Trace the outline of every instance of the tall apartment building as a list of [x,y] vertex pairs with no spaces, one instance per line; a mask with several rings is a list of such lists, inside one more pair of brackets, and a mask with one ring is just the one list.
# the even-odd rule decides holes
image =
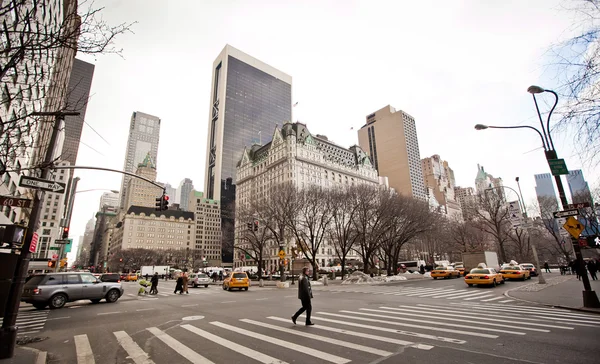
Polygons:
[[90,245],[90,252],[88,265],[95,267],[95,272],[102,272],[107,265],[109,255],[108,254],[108,249],[112,240],[113,233],[117,222],[117,212],[114,208],[107,205],[104,205],[101,210],[96,213],[96,222],[92,241]]
[[427,198],[423,176],[415,119],[404,111],[395,109],[389,105],[366,116],[366,124],[358,130],[359,146],[367,152],[380,175],[388,177],[390,187],[401,194],[424,200]]
[[95,221],[92,217],[86,224],[83,237],[79,241],[77,254],[76,261],[80,264],[87,265],[89,261],[90,251],[94,233],[95,227]]
[[[163,191],[162,189],[138,178],[131,178],[128,183],[126,190],[126,203],[120,207],[123,209],[129,209],[130,206],[156,207],[156,198],[161,196]],[[149,152],[142,162],[137,166],[136,175],[140,176],[152,181],[156,181],[156,166]]]
[[464,220],[470,220],[472,216],[471,217],[471,212],[473,208],[477,205],[477,195],[473,187],[468,187],[464,188],[457,185],[454,189],[456,200],[458,201],[462,211],[462,215]]
[[[292,77],[230,46],[226,45],[213,63],[212,80],[210,102],[206,168],[204,190],[207,198],[220,201],[222,211],[221,218],[223,227],[233,227],[234,217],[231,213],[236,197],[236,163],[240,160],[242,153],[241,146],[263,141],[267,142],[275,125],[282,125],[287,121],[291,121],[292,96]],[[233,260],[233,252],[229,247],[233,246],[233,241],[223,241],[223,260],[230,264]]]
[[181,210],[186,211],[193,211],[193,207],[188,208],[190,194],[194,189],[193,182],[190,178],[186,178],[181,181],[177,190],[179,197],[178,202]]
[[[237,168],[237,209],[242,208],[254,198],[265,198],[271,188],[281,183],[292,182],[299,188],[304,188],[314,184],[326,188],[337,188],[362,184],[379,185],[380,179],[367,154],[358,146],[353,146],[347,149],[329,141],[327,137],[322,135],[312,135],[304,123],[285,123],[281,128],[275,128],[271,142],[262,145],[256,144],[244,149]],[[320,266],[325,266],[335,259],[332,246],[326,242],[317,258]],[[279,265],[278,246],[270,246],[267,250],[267,268]],[[247,222],[236,219],[236,244],[241,244],[239,237]],[[234,266],[253,264],[244,260],[241,256],[235,256]],[[289,254],[290,245],[285,248]],[[353,254],[350,259],[357,257]]]
[[170,205],[174,203],[180,203],[177,201],[178,195],[178,193],[177,188],[172,187],[169,183],[165,183],[167,184],[164,184],[165,192],[166,194],[169,198]]
[[222,237],[220,211],[219,201],[205,198],[203,193],[195,190],[190,193],[188,205],[195,214],[195,243],[194,248],[199,251],[206,260],[209,266],[221,266],[222,260],[222,251],[221,247]]
[[[157,160],[157,155],[159,143],[160,129],[160,125],[161,121],[158,117],[136,111],[131,117],[129,133],[123,170],[134,174],[139,164],[143,162],[147,155],[149,154],[154,164]],[[120,207],[126,211],[130,205],[126,205],[126,189],[132,177],[123,174],[120,192]]]
[[476,176],[475,181],[476,190],[477,194],[483,195],[486,189],[494,189],[496,194],[500,195],[504,199],[504,189],[502,188],[503,182],[501,178],[494,178],[490,173],[485,172],[484,167],[478,164],[478,172]]
[[[39,237],[36,250],[33,254],[33,259],[42,260],[50,259],[55,252],[55,248],[60,248],[60,245],[54,244],[55,240],[62,239],[62,234],[63,230],[60,223],[65,211],[65,205],[68,194],[65,190],[65,193],[59,193],[45,192],[42,203],[42,208],[40,216],[40,226],[37,231]],[[71,170],[66,169],[58,169],[47,179],[66,184],[70,177]],[[67,166],[71,164],[66,161],[60,161],[55,164],[62,166]]]
[[433,194],[429,197],[434,199],[439,205],[438,210],[451,220],[462,220],[462,212],[461,207],[455,196],[455,179],[453,170],[449,166],[448,162],[442,160],[438,154],[422,159],[422,164],[423,176],[425,184],[428,189]]
[[535,187],[536,195],[540,209],[540,213],[542,217],[546,219],[553,218],[553,212],[558,210],[558,206],[557,195],[554,186],[554,178],[551,173],[535,174],[534,177],[536,185]]
[[120,200],[119,197],[119,193],[115,192],[105,192],[101,195],[100,200],[99,207],[98,211],[101,211],[103,206],[106,205],[114,208],[115,210],[119,208],[119,204]]
[[[22,168],[37,166],[42,161],[48,149],[53,126],[56,121],[54,117],[28,117],[33,112],[52,112],[65,109],[68,83],[75,55],[74,47],[60,47],[48,40],[47,34],[58,34],[60,28],[63,33],[74,31],[80,26],[76,18],[77,0],[58,1],[54,0],[41,0],[4,3],[7,13],[1,18],[5,25],[0,31],[3,41],[10,40],[12,47],[2,54],[3,61],[15,60],[16,64],[5,72],[0,80],[0,118],[4,124],[0,146],[0,171],[9,170],[2,177],[0,184],[0,195],[31,198],[34,190],[18,186],[21,175],[39,176],[39,169],[22,170]],[[9,224],[27,220],[29,216],[29,209],[4,206],[0,210],[0,223]],[[64,136],[62,132],[54,149],[54,158],[59,158]],[[32,50],[29,44],[39,44],[43,47],[48,46],[42,51]],[[7,10],[14,6],[16,10]],[[25,49],[23,55],[18,53]],[[13,13],[20,13],[18,17]]]
[[61,159],[69,162],[74,166],[76,163],[81,135],[86,113],[87,107],[95,66],[91,64],[75,58],[69,80],[67,98],[67,110],[72,111],[76,111],[81,114],[77,116],[65,116],[65,137],[62,149]]
[[574,202],[587,202],[593,205],[593,202],[590,190],[588,184],[584,178],[582,170],[571,170],[567,176],[567,182],[569,187],[570,193]]

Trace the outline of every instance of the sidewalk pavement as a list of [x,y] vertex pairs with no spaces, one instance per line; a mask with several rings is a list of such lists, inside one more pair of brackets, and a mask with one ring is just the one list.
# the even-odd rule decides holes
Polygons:
[[0,359],[0,364],[45,364],[47,357],[47,353],[42,351],[37,350],[32,348],[24,347],[17,345],[15,348],[13,357],[8,359]]
[[[589,308],[583,307],[583,291],[584,289],[582,281],[577,280],[576,276],[572,275],[566,275],[562,276],[553,274],[544,274],[547,284],[543,285],[538,284],[536,276],[532,278],[533,283],[509,290],[505,292],[506,296],[515,299],[548,306],[596,313],[600,314],[600,308]],[[592,290],[600,297],[600,280],[592,281],[590,277],[590,282]]]

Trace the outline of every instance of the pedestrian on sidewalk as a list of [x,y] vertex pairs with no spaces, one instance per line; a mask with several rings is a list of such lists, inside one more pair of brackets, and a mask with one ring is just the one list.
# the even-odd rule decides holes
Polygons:
[[306,317],[305,326],[315,325],[311,321],[311,315],[312,307],[311,300],[313,297],[310,282],[308,276],[310,270],[308,267],[304,267],[302,271],[302,275],[299,280],[298,285],[298,298],[301,300],[302,306],[291,318],[294,324],[296,324],[296,320],[302,313],[306,311]]
[[425,272],[425,268],[423,264],[421,264],[419,270],[420,274],[422,274],[422,276]]
[[150,294],[152,295],[156,295],[158,292],[157,287],[159,278],[158,273],[159,272],[155,272],[154,276],[151,279],[151,287]]
[[188,284],[189,278],[186,271],[185,273],[184,271],[182,279],[183,291],[181,292],[186,292],[184,293],[189,294],[188,289]]
[[597,280],[596,272],[598,271],[597,263],[592,259],[588,262],[587,266],[589,273],[593,280]]
[[181,274],[177,279],[176,281],[176,285],[174,293],[176,293],[175,294],[179,292],[181,295],[183,292],[183,278]]
[[544,264],[545,273],[551,273],[550,269],[549,268],[549,263],[546,261]]

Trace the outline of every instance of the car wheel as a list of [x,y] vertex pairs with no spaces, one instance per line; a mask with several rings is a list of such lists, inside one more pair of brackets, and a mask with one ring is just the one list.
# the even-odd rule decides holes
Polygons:
[[524,281],[527,279],[525,275],[524,274],[521,280]]
[[52,309],[56,309],[61,308],[66,304],[67,300],[67,296],[59,293],[51,297],[49,304],[50,308]]
[[231,291],[231,287],[228,286],[227,289],[227,291]]
[[199,286],[195,283],[193,283],[193,288],[197,288]]
[[468,284],[468,287],[473,287],[473,284]]
[[120,295],[118,291],[119,290],[113,289],[109,291],[106,296],[106,301],[110,303],[113,303],[117,301]]
[[437,280],[438,277],[433,277],[434,280]]
[[492,283],[492,287],[496,287],[498,285],[496,280],[494,279]]
[[44,309],[47,305],[47,303],[34,303],[33,305],[36,309],[40,310]]
[[500,281],[501,284],[505,284],[505,280],[503,279],[504,280]]
[[248,287],[245,287],[244,290],[247,291],[248,291]]
[[224,283],[222,287],[224,289],[222,290],[227,290],[227,288],[225,284]]
[[208,284],[205,284],[205,288],[208,288]]
[[90,301],[94,304],[98,304],[101,300],[102,299],[91,299]]

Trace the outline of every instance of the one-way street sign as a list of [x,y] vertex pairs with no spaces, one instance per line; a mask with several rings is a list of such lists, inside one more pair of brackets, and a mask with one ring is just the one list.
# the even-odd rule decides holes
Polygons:
[[569,210],[559,211],[552,213],[554,214],[554,218],[562,218],[572,216],[577,216],[579,213],[578,209],[573,209]]
[[21,176],[19,183],[19,186],[40,189],[46,191],[63,194],[66,188],[66,184],[49,180],[46,180],[33,177],[25,176]]

